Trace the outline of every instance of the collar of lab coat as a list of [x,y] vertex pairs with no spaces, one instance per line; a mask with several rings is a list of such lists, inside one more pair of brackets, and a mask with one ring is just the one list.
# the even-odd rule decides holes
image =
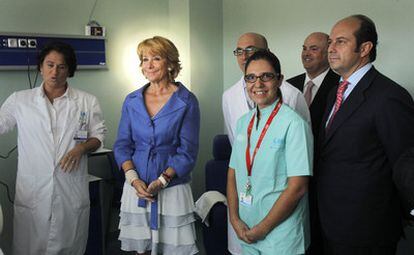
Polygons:
[[[152,117],[152,120],[155,120],[161,117],[172,113],[186,106],[188,103],[191,92],[180,82],[175,83],[178,87],[177,91],[173,93],[171,97],[158,113]],[[141,88],[133,92],[128,96],[130,100],[129,101],[129,107],[141,115],[146,115],[150,120],[151,118],[149,115],[145,106],[144,100],[144,96],[143,94],[146,88],[148,88],[150,84],[148,83]]]
[[[67,130],[70,124],[71,125],[72,124],[69,120],[77,119],[78,110],[78,106],[76,102],[80,95],[77,89],[71,88],[68,83],[67,89],[64,94],[65,95],[66,95],[69,100],[68,101],[67,116],[65,119],[64,128],[62,129]],[[35,95],[33,100],[37,101],[37,104],[40,110],[44,111],[48,113],[49,111],[46,109],[48,108],[47,104],[48,100],[44,91],[44,85],[43,82],[40,86],[34,89],[33,90],[34,95]],[[48,125],[49,130],[52,130],[50,119],[49,120],[45,122],[49,124]],[[59,139],[59,144],[61,143],[63,138],[63,133]]]
[[[67,96],[69,99],[73,99],[74,100],[78,98],[78,95],[74,89],[67,83],[67,89],[64,94],[64,95],[61,96]],[[44,84],[42,81],[42,83],[38,88],[36,92],[37,98],[40,100],[47,96],[46,95],[44,91]]]

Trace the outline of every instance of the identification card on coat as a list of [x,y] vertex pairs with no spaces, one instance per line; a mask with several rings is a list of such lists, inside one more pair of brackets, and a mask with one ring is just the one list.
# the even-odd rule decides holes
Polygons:
[[240,203],[246,206],[251,206],[252,204],[253,198],[251,194],[247,194],[243,192],[240,192]]
[[88,131],[84,130],[79,130],[75,133],[74,140],[79,141],[86,141],[88,138]]
[[87,122],[88,117],[86,112],[82,111],[80,113],[78,125],[78,129],[75,134],[74,139],[74,140],[79,141],[85,141],[88,139]]

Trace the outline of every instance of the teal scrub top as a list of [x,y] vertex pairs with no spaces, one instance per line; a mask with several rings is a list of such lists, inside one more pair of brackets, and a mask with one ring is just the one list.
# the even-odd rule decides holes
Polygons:
[[[255,158],[250,179],[253,200],[252,205],[247,206],[239,202],[239,217],[251,228],[258,224],[268,213],[281,194],[287,187],[288,177],[297,176],[312,176],[313,156],[313,137],[308,123],[304,120],[292,109],[288,105],[283,104],[269,127]],[[249,245],[266,254],[303,254],[310,243],[310,234],[308,198],[306,193],[298,203],[296,208],[289,217],[276,227],[262,240]],[[240,192],[244,192],[247,180],[246,153],[248,125],[256,109],[254,109],[237,120],[236,137],[234,143],[229,166],[235,170],[237,191],[240,197]],[[263,128],[278,100],[273,104],[260,110],[261,117],[256,130],[257,116],[254,122],[251,137],[250,155],[253,155],[253,151]],[[242,245],[248,245],[246,242],[240,241]]]

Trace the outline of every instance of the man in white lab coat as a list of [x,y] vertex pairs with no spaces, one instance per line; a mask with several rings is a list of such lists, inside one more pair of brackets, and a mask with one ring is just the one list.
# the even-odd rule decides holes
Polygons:
[[89,211],[89,193],[87,163],[87,153],[95,150],[101,146],[106,130],[101,110],[97,99],[92,95],[69,86],[66,79],[73,76],[76,66],[76,59],[73,48],[64,43],[54,42],[47,45],[40,53],[38,67],[43,79],[42,85],[37,88],[13,93],[4,103],[0,109],[0,134],[6,133],[17,126],[18,132],[18,165],[14,206],[14,221],[13,254],[20,255],[58,254],[63,255],[82,255],[85,251],[88,233]]
[[[244,76],[242,76],[240,80],[224,92],[222,99],[222,105],[226,130],[232,145],[233,142],[236,125],[237,120],[255,106],[254,103],[249,97],[246,90],[246,84],[244,80]],[[244,73],[245,64],[249,56],[259,49],[268,49],[267,41],[265,37],[256,33],[245,33],[239,37],[236,48],[233,52],[236,58],[242,73]],[[282,94],[283,102],[295,110],[306,120],[310,123],[310,115],[308,107],[302,93],[295,87],[285,81],[283,81],[280,87]]]
[[[226,130],[231,144],[233,144],[237,120],[254,107],[254,102],[250,99],[246,90],[246,84],[244,80],[244,75],[238,82],[224,92],[222,99],[222,105]],[[236,48],[233,52],[236,58],[242,73],[244,73],[246,60],[255,52],[260,49],[268,49],[268,44],[265,37],[256,33],[245,33],[239,37]],[[301,92],[296,88],[285,81],[283,81],[280,87],[282,95],[283,103],[295,110],[306,120],[310,123],[310,116],[309,109]],[[230,223],[228,221],[228,249],[233,255],[237,254],[241,254],[241,248],[237,240],[237,237]]]

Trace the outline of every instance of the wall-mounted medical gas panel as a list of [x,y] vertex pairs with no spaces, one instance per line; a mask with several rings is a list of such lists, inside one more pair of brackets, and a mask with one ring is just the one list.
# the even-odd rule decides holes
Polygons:
[[74,49],[77,57],[78,69],[102,69],[107,68],[106,64],[105,47],[105,38],[96,36],[74,36],[56,35],[34,34],[2,33],[0,31],[0,70],[19,70],[36,68],[37,62],[38,54],[45,44],[52,41],[62,41],[71,45]]

